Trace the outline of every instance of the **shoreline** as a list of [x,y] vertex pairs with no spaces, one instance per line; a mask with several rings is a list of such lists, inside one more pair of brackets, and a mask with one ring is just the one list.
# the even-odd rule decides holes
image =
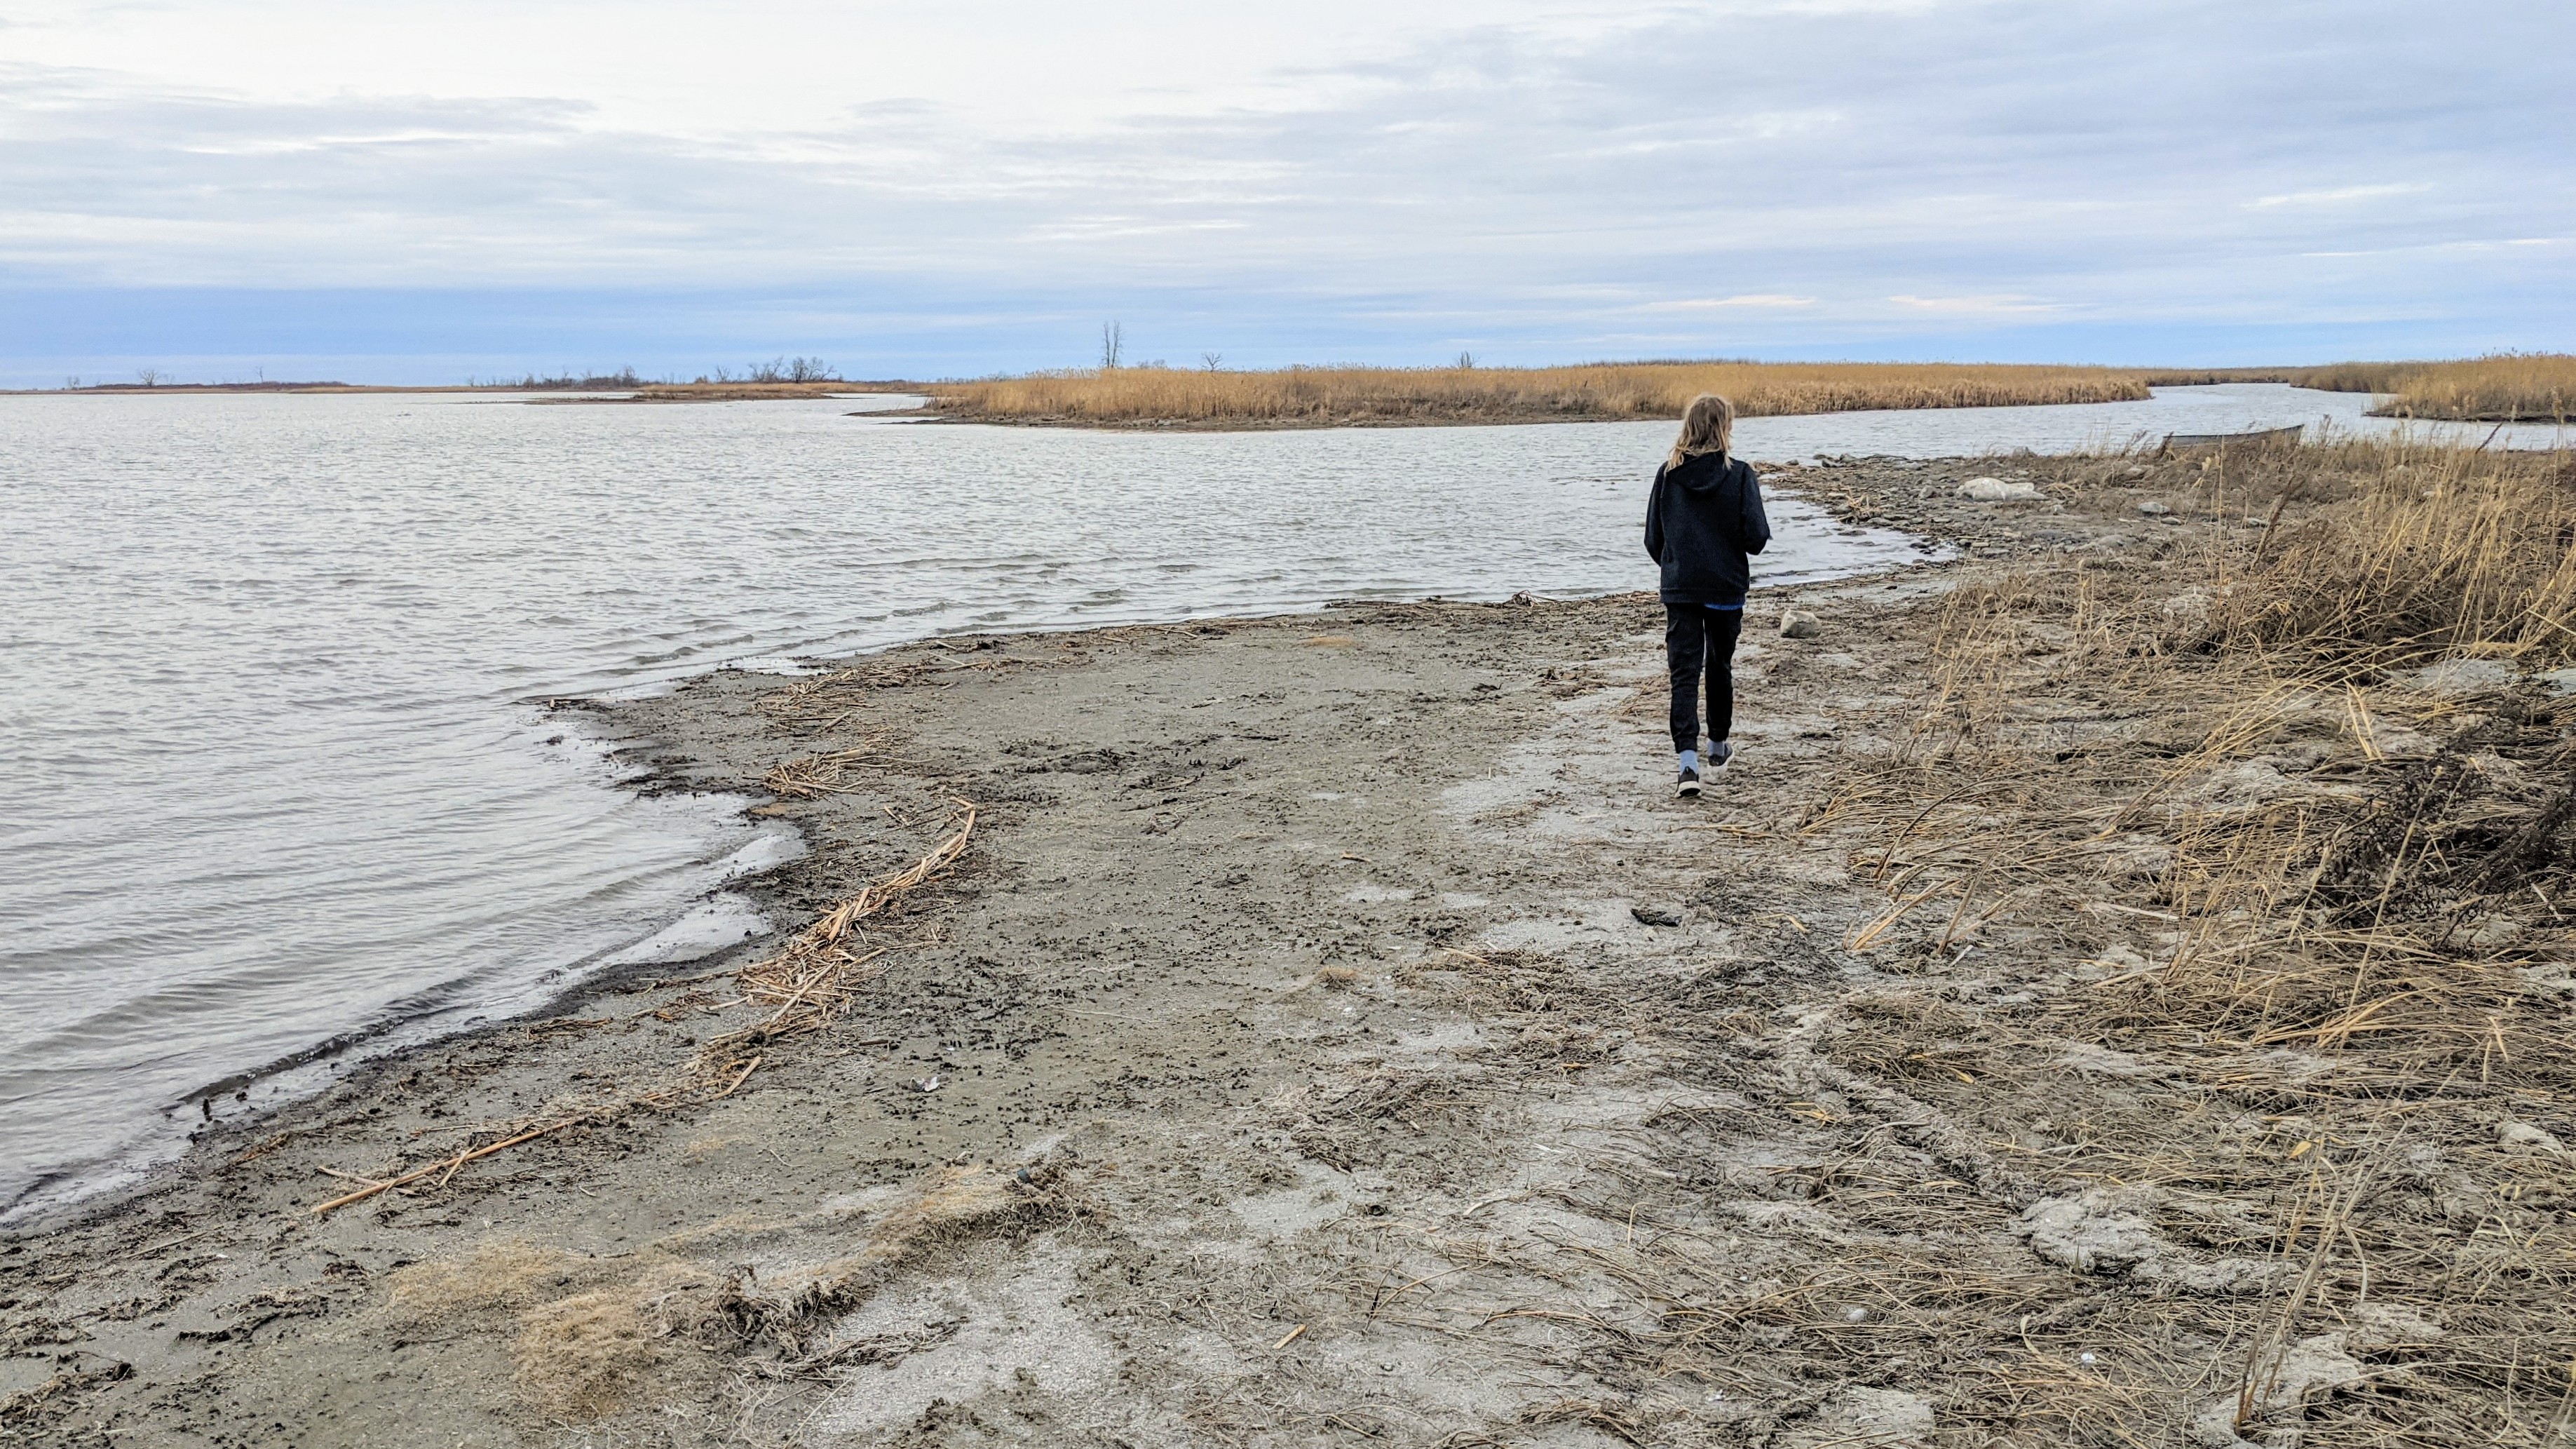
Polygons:
[[[1939,1274],[1992,1275],[2030,1352],[2068,1366],[2110,1313],[2187,1343],[2278,1298],[2254,1257],[2180,1230],[2181,1199],[2085,1197],[2084,1174],[2152,1139],[2201,1066],[2189,1045],[2054,1036],[2048,1023],[2161,952],[2146,885],[2112,886],[2075,963],[2061,925],[2025,925],[2000,902],[1949,960],[1963,917],[1891,915],[1867,855],[1888,848],[1861,806],[1918,719],[1928,640],[1958,640],[1960,608],[2029,576],[2164,604],[2194,588],[2197,540],[2263,533],[2197,506],[2184,467],[2038,458],[1827,463],[1769,474],[1847,521],[1903,528],[1961,549],[1959,561],[1762,592],[1760,622],[1793,604],[1825,617],[1812,641],[1746,631],[1744,767],[1696,807],[1668,800],[1652,599],[1339,605],[1318,613],[917,642],[806,680],[719,674],[609,708],[663,787],[767,794],[810,853],[736,886],[790,930],[935,853],[975,801],[968,853],[865,917],[871,957],[832,987],[848,1010],[832,1030],[744,1039],[747,949],[575,985],[555,1009],[372,1061],[318,1097],[209,1140],[136,1195],[5,1240],[5,1413],[69,1443],[116,1426],[164,1441],[276,1421],[300,1443],[583,1443],[594,1430],[714,1443],[757,1383],[755,1418],[847,1443],[1020,1431],[1177,1443],[1213,1432],[1282,1443],[1365,1381],[1369,1420],[1404,1438],[1557,1423],[1625,1436],[1698,1419],[1805,1444],[1979,1422],[1977,1356],[2024,1352],[1974,1298],[1940,1300]],[[1724,1299],[1746,1338],[1674,1340],[1647,1374],[1606,1319],[1564,1316],[1555,1282],[1594,1315]],[[579,1124],[317,1220],[312,1204],[529,1121]],[[2203,1406],[2142,1358],[2083,1388],[2190,1420]],[[734,1088],[665,1110],[633,1106],[729,1036]],[[1979,1092],[2092,1133],[1992,1141]],[[2021,471],[2044,496],[2025,506],[1960,501],[1959,479]],[[2299,1177],[2287,1142],[2234,1168],[2257,1200]],[[2409,1358],[2383,1324],[2332,1352]],[[2441,1142],[2472,1176],[2519,1167]],[[1894,1278],[1832,1276],[1855,1253]],[[2412,696],[2372,691],[2392,727]],[[2563,1108],[2511,1108],[2554,1129]]]

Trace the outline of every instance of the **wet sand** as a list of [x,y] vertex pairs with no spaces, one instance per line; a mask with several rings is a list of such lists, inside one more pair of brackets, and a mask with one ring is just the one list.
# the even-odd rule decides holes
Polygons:
[[[2024,1214],[2070,1186],[2047,1146],[2007,1139],[1941,1105],[1922,1059],[1848,1047],[1912,1010],[2017,1020],[2070,1115],[2157,1113],[2137,1062],[2048,1032],[2050,1005],[2091,979],[2059,938],[1998,928],[1974,959],[1851,950],[1890,900],[1854,862],[1864,831],[1816,821],[1818,807],[1910,728],[1930,629],[1948,591],[2006,568],[2154,567],[2170,534],[2124,491],[2019,512],[1954,499],[1972,464],[1869,461],[1777,476],[1850,514],[1964,542],[1959,562],[1756,597],[1739,660],[1741,762],[1701,801],[1672,800],[1655,600],[1351,606],[1289,617],[919,644],[808,682],[724,673],[613,711],[664,789],[740,791],[805,832],[812,853],[754,883],[774,920],[800,924],[929,854],[976,810],[966,854],[865,922],[872,974],[833,1029],[729,1048],[748,1072],[730,1092],[651,1106],[704,1044],[759,1019],[731,972],[776,944],[589,988],[556,1012],[373,1064],[327,1095],[247,1128],[216,1128],[156,1189],[0,1248],[0,1432],[43,1444],[245,1445],[1703,1443],[2074,1442],[2014,1407],[2013,1376],[2080,1375],[2076,1355],[2173,1284],[2039,1253]],[[312,1206],[536,1122],[581,1123],[317,1218]],[[1786,607],[1820,617],[1814,638],[1779,637]],[[2196,1406],[2212,1383],[2159,1390]],[[763,779],[824,791],[776,799]]]

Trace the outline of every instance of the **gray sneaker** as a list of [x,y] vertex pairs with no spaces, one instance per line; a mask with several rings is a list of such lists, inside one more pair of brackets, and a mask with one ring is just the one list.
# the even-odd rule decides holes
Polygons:
[[1701,778],[1696,768],[1683,768],[1679,772],[1675,796],[1682,798],[1697,797],[1701,792]]

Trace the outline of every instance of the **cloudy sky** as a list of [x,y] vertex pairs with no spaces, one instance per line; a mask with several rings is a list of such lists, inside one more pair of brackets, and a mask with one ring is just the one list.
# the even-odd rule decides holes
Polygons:
[[49,385],[154,367],[188,381],[289,375],[418,382],[564,368],[686,375],[779,352],[820,354],[851,376],[959,375],[1089,362],[1104,318],[1123,322],[1131,359],[1240,364],[1746,356],[2243,363],[2576,347],[2576,20],[2566,0],[2099,2],[2088,0],[1313,0],[1255,7],[1204,0],[681,3],[0,0],[0,381]]

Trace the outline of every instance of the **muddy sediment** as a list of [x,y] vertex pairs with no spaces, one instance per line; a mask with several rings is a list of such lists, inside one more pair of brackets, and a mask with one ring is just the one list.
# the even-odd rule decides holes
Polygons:
[[[2512,1053],[2565,1024],[2537,907],[2484,907],[2457,925],[2525,989],[2501,998],[2483,1086],[2445,1055],[2436,1030],[2403,1063],[2346,1052],[2370,1024],[2273,1036],[2141,991],[2192,966],[2194,907],[2174,862],[2250,818],[2239,796],[2331,814],[2467,727],[2500,785],[2475,809],[2510,816],[2565,733],[2528,682],[2477,678],[2521,705],[2479,705],[2446,682],[2375,684],[2351,739],[2291,723],[2224,758],[2170,734],[2195,717],[2119,682],[2188,680],[2213,549],[2258,550],[2262,532],[2199,471],[2115,460],[1842,460],[1772,475],[1850,519],[1950,540],[1954,563],[1757,596],[1740,659],[1739,763],[1700,801],[1673,800],[1654,600],[1342,606],[1311,615],[918,644],[803,681],[721,673],[617,710],[680,788],[741,792],[803,831],[811,852],[754,883],[773,919],[796,930],[968,836],[963,854],[852,918],[829,974],[742,976],[778,939],[369,1067],[318,1100],[208,1137],[162,1187],[0,1249],[0,1439],[49,1444],[1956,1444],[2373,1442],[2389,1423],[2482,1424],[2501,1442],[2542,1442],[2564,1373],[2569,1108]],[[2191,767],[2111,832],[2067,826],[2145,759]],[[2037,495],[1988,505],[1958,494],[1978,474]],[[439,1170],[319,1216],[312,1207],[427,1167]],[[2013,707],[2050,747],[1991,743]],[[1814,638],[1778,637],[1790,604],[1820,617]],[[2361,1098],[2415,1104],[2402,1130]],[[2285,498],[2265,529],[2328,505]]]

